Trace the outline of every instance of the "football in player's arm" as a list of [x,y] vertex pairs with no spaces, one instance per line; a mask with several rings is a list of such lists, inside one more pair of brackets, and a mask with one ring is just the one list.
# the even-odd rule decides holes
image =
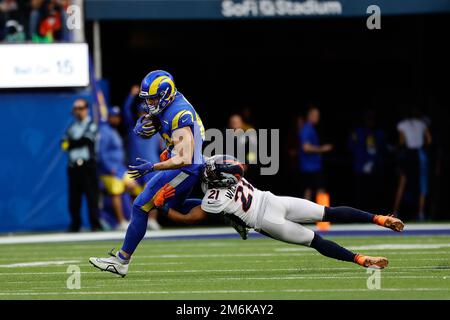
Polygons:
[[[136,159],[137,163],[129,166],[129,175],[136,179],[156,170],[156,172],[144,189],[133,202],[132,215],[121,249],[107,258],[95,257],[90,257],[89,262],[98,269],[118,274],[124,277],[127,273],[131,258],[137,247],[146,234],[148,218],[155,210],[154,199],[158,191],[167,184],[175,187],[177,193],[175,197],[167,201],[169,206],[181,207],[189,210],[198,203],[188,198],[193,187],[200,179],[200,173],[203,167],[203,158],[201,152],[201,147],[204,140],[204,128],[201,119],[194,108],[176,88],[173,78],[167,71],[157,70],[148,73],[142,81],[139,96],[144,101],[142,107],[147,114],[139,118],[134,129],[134,133],[146,140],[158,132],[165,141],[167,149],[161,154],[160,161],[156,163],[142,159]],[[170,191],[166,195],[171,196]]]

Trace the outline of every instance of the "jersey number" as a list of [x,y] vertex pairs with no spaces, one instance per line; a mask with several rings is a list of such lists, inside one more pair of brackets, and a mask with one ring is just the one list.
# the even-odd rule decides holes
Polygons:
[[211,192],[208,197],[208,199],[213,199],[217,200],[219,195],[219,190],[213,190],[215,189],[211,190]]
[[244,212],[247,212],[251,206],[252,200],[253,198],[251,194],[249,193],[247,197],[244,195],[243,188],[242,186],[238,186],[238,187],[235,194],[235,201],[239,201],[237,200],[240,199],[242,203],[242,208]]

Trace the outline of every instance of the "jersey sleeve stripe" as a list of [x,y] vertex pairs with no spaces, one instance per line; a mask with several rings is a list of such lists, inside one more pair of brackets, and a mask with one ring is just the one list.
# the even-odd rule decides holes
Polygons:
[[191,112],[188,110],[181,110],[183,111],[179,111],[175,116],[172,121],[172,131],[177,129],[178,127],[179,119],[186,114],[190,115],[193,121],[194,118],[192,112]]

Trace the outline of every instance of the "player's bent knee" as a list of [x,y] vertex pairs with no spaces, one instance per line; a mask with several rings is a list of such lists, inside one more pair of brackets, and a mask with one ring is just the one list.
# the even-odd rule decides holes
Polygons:
[[133,203],[132,209],[132,213],[135,214],[143,214],[147,215],[149,212],[143,209],[143,207],[141,203],[135,200]]

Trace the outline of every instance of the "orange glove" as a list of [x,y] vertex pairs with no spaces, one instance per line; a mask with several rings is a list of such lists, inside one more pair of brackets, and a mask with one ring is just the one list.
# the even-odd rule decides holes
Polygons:
[[160,160],[161,162],[165,161],[169,159],[170,154],[168,149],[165,149],[160,155]]
[[164,204],[166,199],[167,199],[174,196],[175,194],[175,188],[169,184],[167,183],[156,193],[154,201],[154,205],[157,207],[162,207]]

